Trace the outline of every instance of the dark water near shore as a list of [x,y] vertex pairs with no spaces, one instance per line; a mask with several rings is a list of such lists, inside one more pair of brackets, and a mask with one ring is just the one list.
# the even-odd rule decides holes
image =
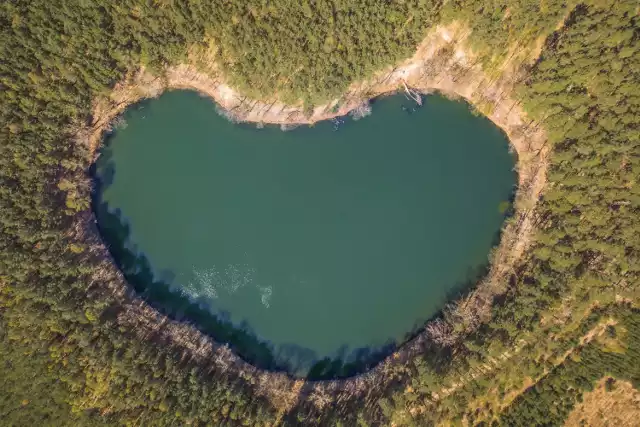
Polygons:
[[372,115],[356,121],[348,118],[282,132],[279,128],[232,124],[216,114],[214,102],[188,91],[175,91],[129,108],[125,116],[126,123],[110,136],[94,170],[99,184],[94,203],[100,229],[115,259],[131,283],[152,305],[178,319],[188,320],[221,341],[227,342],[244,358],[262,368],[279,369],[316,378],[347,375],[367,368],[418,329],[486,270],[489,251],[495,243],[517,180],[505,135],[486,119],[472,115],[466,104],[428,95],[419,109],[401,94],[375,101]]

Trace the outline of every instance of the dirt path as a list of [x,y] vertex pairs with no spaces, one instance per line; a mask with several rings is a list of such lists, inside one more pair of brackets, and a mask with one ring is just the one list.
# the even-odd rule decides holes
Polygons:
[[[561,365],[564,361],[578,350],[604,334],[608,326],[613,326],[618,323],[613,317],[600,322],[579,338],[578,343],[553,361],[552,368],[546,369],[536,378],[524,377],[524,382],[522,386],[501,398],[494,401],[482,399],[483,405],[491,401],[497,405],[496,411],[500,412],[510,405],[517,397],[536,384],[547,375],[555,367]],[[432,393],[432,397],[436,403],[459,390],[469,383],[480,377],[489,375],[503,368],[505,363],[518,354],[528,345],[537,338],[526,336],[511,350],[507,350],[497,357],[491,357],[484,363],[470,370],[467,375],[461,376],[458,381],[454,381],[450,385]],[[418,414],[429,410],[429,405],[417,404],[407,410],[414,416]],[[598,304],[592,304],[583,314],[582,319],[586,318]],[[486,406],[480,405],[478,409],[486,413]],[[470,402],[470,407],[474,407],[474,402]],[[564,307],[560,306],[557,310],[561,311]],[[483,421],[477,418],[476,422]]]
[[609,319],[606,321],[598,324],[581,337],[578,344],[565,352],[565,353],[554,361],[551,368],[545,370],[537,377],[526,382],[524,386],[517,390],[515,390],[508,394],[502,399],[499,410],[505,410],[516,398],[524,393],[540,381],[551,372],[554,368],[559,366],[565,362],[567,358],[574,354],[579,349],[583,347],[595,339],[603,334],[608,326],[614,326],[617,322],[613,319]]

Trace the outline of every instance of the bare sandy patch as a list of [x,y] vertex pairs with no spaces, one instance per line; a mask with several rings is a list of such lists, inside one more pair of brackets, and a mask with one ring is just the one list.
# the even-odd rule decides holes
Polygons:
[[594,427],[605,426],[630,427],[637,426],[640,418],[640,393],[630,382],[617,380],[607,377],[599,381],[593,391],[584,394],[582,403],[578,404],[570,414],[565,423],[565,427],[575,427],[590,426]]

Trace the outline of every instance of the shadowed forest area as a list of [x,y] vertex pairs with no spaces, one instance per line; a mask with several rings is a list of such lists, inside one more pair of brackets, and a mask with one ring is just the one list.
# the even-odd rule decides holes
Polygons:
[[[168,0],[84,1],[9,0],[0,4],[0,420],[3,425],[239,425],[422,426],[446,422],[479,425],[561,425],[580,396],[606,374],[638,383],[638,303],[640,279],[640,38],[637,1],[496,0],[404,1],[229,1],[221,2]],[[165,66],[186,61],[190,48],[213,48],[217,64],[233,87],[254,98],[278,96],[284,101],[314,104],[342,93],[350,83],[410,56],[430,29],[454,22],[471,30],[467,45],[491,76],[499,76],[505,63],[518,63],[515,94],[532,121],[546,130],[550,150],[547,188],[535,209],[536,239],[509,277],[506,293],[495,298],[492,317],[448,347],[427,346],[423,356],[384,366],[388,380],[354,390],[302,384],[299,397],[285,402],[257,392],[262,383],[215,363],[200,363],[190,349],[140,337],[123,319],[123,282],[105,253],[104,245],[92,236],[90,155],[84,132],[91,121],[91,102],[109,94],[115,84],[142,65],[160,74]],[[589,329],[611,317],[618,322],[591,343],[580,344]]]

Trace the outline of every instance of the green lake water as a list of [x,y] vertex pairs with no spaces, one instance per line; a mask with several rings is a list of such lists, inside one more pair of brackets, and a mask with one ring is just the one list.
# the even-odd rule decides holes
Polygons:
[[497,240],[517,178],[505,135],[487,119],[473,115],[466,104],[431,94],[420,108],[400,94],[374,101],[372,114],[357,121],[348,117],[282,132],[278,127],[233,124],[216,113],[215,103],[191,91],[174,91],[127,109],[126,124],[109,136],[94,169],[99,185],[93,202],[102,235],[127,279],[152,305],[175,318],[189,321],[220,341],[228,342],[244,359],[262,367],[320,378],[345,375],[366,369],[417,330],[486,270],[488,253]]

